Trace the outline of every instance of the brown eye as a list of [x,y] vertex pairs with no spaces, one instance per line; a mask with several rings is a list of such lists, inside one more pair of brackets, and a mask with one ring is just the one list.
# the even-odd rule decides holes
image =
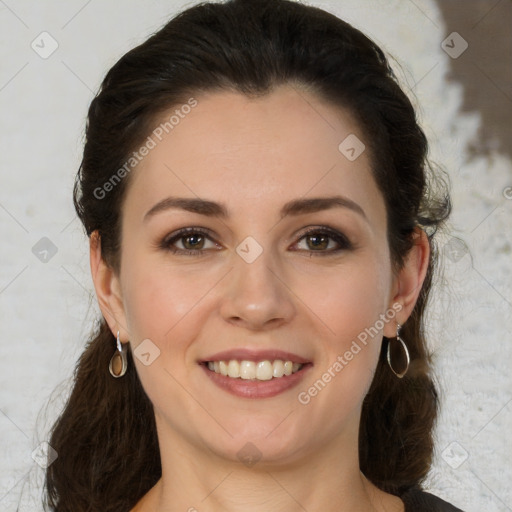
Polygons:
[[312,229],[303,234],[299,241],[304,240],[306,247],[298,249],[301,250],[309,251],[312,255],[316,253],[316,255],[326,256],[334,253],[338,253],[344,250],[348,250],[353,249],[353,245],[344,234],[326,227],[320,228],[316,228]]
[[[208,232],[198,228],[185,228],[164,238],[160,244],[161,248],[176,254],[193,255],[199,256],[205,254],[207,250],[215,247],[219,247],[211,238]],[[205,247],[208,241],[212,244],[210,247]]]
[[196,234],[192,235],[188,235],[184,236],[179,239],[183,241],[182,244],[186,250],[191,250],[204,248],[203,247],[205,239],[203,235],[199,234],[200,235]]
[[314,234],[312,235],[308,235],[305,237],[308,242],[310,242],[309,247],[313,249],[327,249],[329,244],[329,240],[331,237],[322,234],[318,235]]

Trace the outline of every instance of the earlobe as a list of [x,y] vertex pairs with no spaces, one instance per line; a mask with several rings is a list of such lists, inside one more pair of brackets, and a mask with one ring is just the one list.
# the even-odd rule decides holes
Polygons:
[[[403,307],[396,316],[398,323],[404,324],[412,312],[419,296],[427,273],[430,259],[430,244],[427,235],[421,228],[417,227],[413,234],[413,245],[405,259],[403,267],[396,278],[397,290],[395,295],[392,299],[391,304],[399,304]],[[395,328],[391,325],[389,333],[383,334],[388,337],[396,336],[390,331]]]
[[120,288],[119,278],[111,267],[105,261],[102,256],[101,247],[101,239],[97,230],[90,234],[90,261],[91,273],[100,309],[114,336],[120,331],[120,339],[129,339],[128,330],[126,326],[126,320]]

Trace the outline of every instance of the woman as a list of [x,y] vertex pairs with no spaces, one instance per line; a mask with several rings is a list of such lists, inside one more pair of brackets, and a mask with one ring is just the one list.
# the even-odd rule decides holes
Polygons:
[[144,43],[126,54],[108,73],[89,110],[85,149],[73,196],[76,209],[90,239],[91,270],[102,318],[78,364],[72,394],[49,439],[59,458],[47,468],[47,505],[54,511],[193,511],[246,510],[409,511],[460,510],[420,488],[431,464],[438,399],[424,337],[424,314],[436,261],[434,234],[450,214],[450,199],[426,161],[427,143],[411,104],[399,86],[381,50],[362,33],[325,11],[286,0],[234,0],[221,4],[204,3],[182,12]]

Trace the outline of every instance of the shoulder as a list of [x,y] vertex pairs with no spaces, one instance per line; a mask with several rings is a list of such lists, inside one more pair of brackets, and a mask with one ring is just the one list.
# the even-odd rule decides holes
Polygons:
[[414,488],[407,491],[403,494],[400,497],[404,503],[405,507],[405,512],[463,512],[462,510],[434,495],[416,488]]

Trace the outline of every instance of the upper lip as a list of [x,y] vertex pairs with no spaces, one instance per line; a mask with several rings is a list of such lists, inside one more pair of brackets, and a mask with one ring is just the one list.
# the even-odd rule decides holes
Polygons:
[[302,364],[309,363],[310,361],[296,354],[289,352],[274,349],[262,350],[255,350],[240,348],[236,349],[228,350],[216,353],[199,361],[203,363],[210,361],[225,361],[234,360],[243,361],[243,360],[256,362],[266,360],[274,361],[275,360],[289,361]]

